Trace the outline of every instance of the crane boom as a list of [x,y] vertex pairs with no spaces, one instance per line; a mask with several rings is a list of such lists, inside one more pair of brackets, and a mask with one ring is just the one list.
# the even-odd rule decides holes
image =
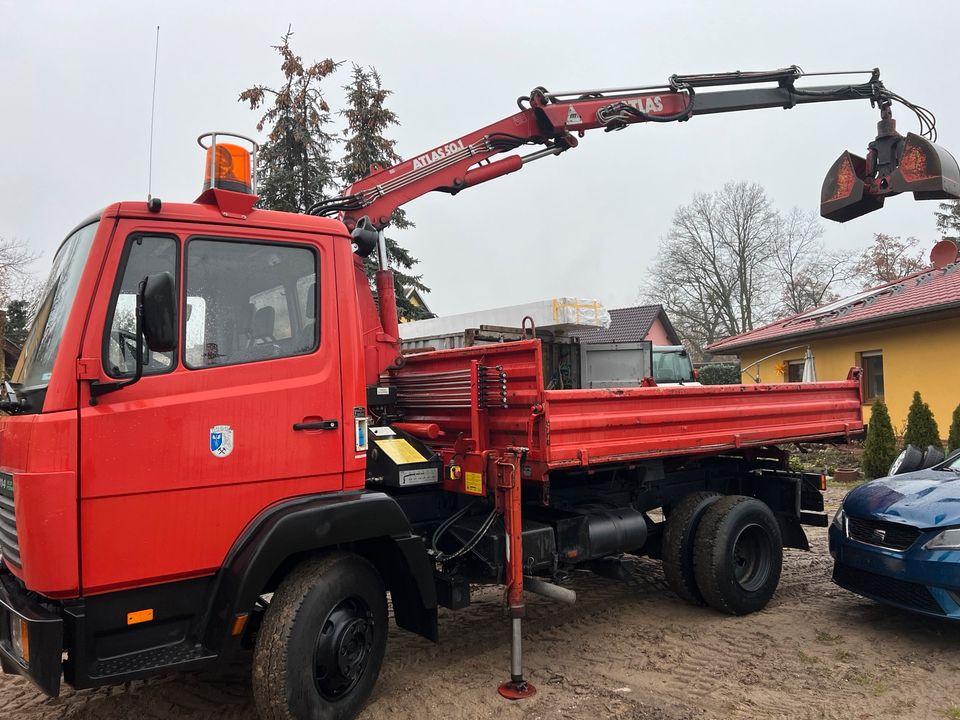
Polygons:
[[[924,199],[935,197],[950,198],[960,196],[960,171],[951,155],[934,145],[935,123],[932,114],[884,88],[878,69],[859,71],[870,75],[864,83],[798,87],[795,82],[806,75],[798,66],[769,71],[672,76],[666,85],[550,93],[540,86],[518,100],[519,112],[387,168],[374,166],[368,176],[352,184],[343,195],[317,204],[309,212],[324,215],[338,214],[351,230],[360,225],[381,231],[389,222],[393,211],[410,201],[431,191],[454,193],[518,170],[531,161],[574,148],[588,129],[619,130],[636,123],[685,121],[695,116],[777,107],[787,109],[803,104],[863,99],[881,107],[880,134],[871,146],[875,157],[861,158],[845,153],[832,170],[837,177],[824,186],[824,200],[835,204],[823,209],[825,216],[842,221],[881,207],[884,196],[918,188],[901,179],[898,189],[880,179],[896,170],[905,148],[903,137],[897,134],[889,110],[891,101],[901,101],[919,115],[923,136],[910,134],[905,140],[936,162],[937,178],[927,177]],[[492,159],[525,146],[542,146],[535,152]],[[700,92],[700,88],[725,88]]]

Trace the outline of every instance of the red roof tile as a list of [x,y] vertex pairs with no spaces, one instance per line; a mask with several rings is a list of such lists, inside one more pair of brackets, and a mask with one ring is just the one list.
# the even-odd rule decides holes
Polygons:
[[942,268],[930,268],[885,285],[861,292],[813,310],[781,320],[751,331],[722,339],[710,345],[707,350],[713,353],[726,353],[757,345],[783,341],[796,337],[817,334],[952,308],[960,308],[960,261]]

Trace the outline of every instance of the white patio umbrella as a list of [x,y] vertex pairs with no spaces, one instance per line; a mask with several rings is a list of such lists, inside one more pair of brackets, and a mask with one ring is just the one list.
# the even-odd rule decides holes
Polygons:
[[804,363],[802,378],[802,383],[813,383],[817,382],[815,359],[811,349],[808,345],[805,352]]

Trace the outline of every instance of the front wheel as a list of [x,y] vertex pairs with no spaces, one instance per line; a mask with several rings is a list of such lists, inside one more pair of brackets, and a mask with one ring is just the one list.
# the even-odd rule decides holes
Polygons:
[[735,615],[745,615],[759,610],[766,606],[777,588],[782,568],[782,538],[779,525],[773,513],[765,503],[747,496],[727,496],[717,501],[705,512],[696,532],[694,551],[694,572],[697,586],[706,601],[717,610]]
[[369,697],[378,675],[385,651],[387,630],[387,612],[385,588],[375,568],[361,556],[344,553],[334,553],[299,564],[284,580],[274,594],[257,637],[253,661],[253,692],[258,713],[263,720],[346,720],[355,716]]

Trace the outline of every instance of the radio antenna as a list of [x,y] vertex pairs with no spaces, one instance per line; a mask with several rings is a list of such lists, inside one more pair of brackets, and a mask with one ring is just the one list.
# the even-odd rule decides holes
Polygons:
[[152,169],[153,151],[154,129],[156,93],[160,26],[158,25],[156,29],[155,57],[153,77],[152,99],[151,104],[150,127],[149,147],[148,170],[148,194],[147,199],[149,203],[152,198]]

